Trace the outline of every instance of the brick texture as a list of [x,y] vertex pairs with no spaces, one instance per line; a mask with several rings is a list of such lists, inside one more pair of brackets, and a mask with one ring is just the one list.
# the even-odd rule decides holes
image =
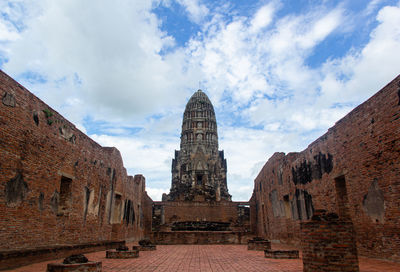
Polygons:
[[81,244],[112,240],[136,241],[144,237],[145,226],[151,217],[151,200],[145,192],[145,179],[142,175],[128,176],[123,164],[120,152],[115,147],[102,147],[80,131],[71,123],[7,75],[0,70],[0,224],[0,241],[3,251],[12,250],[41,248],[67,244]]
[[174,222],[191,221],[201,221],[224,222],[230,222],[230,230],[240,231],[249,230],[250,226],[250,220],[249,216],[241,213],[241,206],[250,206],[249,202],[233,202],[229,201],[211,202],[168,201],[159,202],[155,201],[154,205],[159,214],[160,219],[159,226],[157,225],[157,222],[153,222],[153,227],[159,227],[163,230],[165,228],[169,229]]
[[322,214],[320,215],[314,215],[312,220],[301,223],[302,235],[302,247],[303,271],[308,272],[327,271],[325,272],[338,271],[359,272],[358,258],[353,225],[351,221],[343,220],[339,220],[336,218],[326,220],[326,216]]
[[279,240],[298,245],[301,236],[300,223],[309,220],[316,209],[322,209],[339,214],[340,218],[353,221],[356,241],[359,254],[366,256],[400,260],[400,135],[400,75],[380,91],[340,120],[322,136],[308,146],[304,151],[297,153],[275,153],[266,163],[255,180],[253,198],[256,217],[256,234],[272,240]]
[[[167,246],[159,245],[156,251],[150,251],[140,252],[140,257],[133,259],[107,259],[104,251],[100,252],[85,254],[90,261],[102,261],[103,271],[111,272],[122,271],[126,272],[135,271],[149,272],[152,271],[216,271],[220,272],[225,271],[229,272],[238,271],[242,272],[267,271],[275,272],[280,271],[290,272],[288,271],[298,272],[303,271],[303,267],[301,259],[272,259],[264,257],[264,252],[258,251],[248,251],[246,245],[185,245]],[[398,263],[373,259],[360,258],[360,272],[398,272],[400,268],[400,264]],[[47,263],[38,263],[12,270],[15,272],[30,272],[45,271]],[[290,249],[280,244],[273,244],[273,250]],[[55,260],[51,262],[60,262],[63,260]]]

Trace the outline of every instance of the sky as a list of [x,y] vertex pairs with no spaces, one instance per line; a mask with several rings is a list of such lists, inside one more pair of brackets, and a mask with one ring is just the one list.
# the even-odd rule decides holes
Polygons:
[[146,177],[147,193],[155,200],[161,200],[162,193],[168,193],[171,183],[171,162],[175,150],[179,150],[182,117],[188,99],[200,87],[213,103],[217,118],[220,150],[224,150],[228,166],[228,188],[233,200],[250,200],[254,179],[273,152],[299,152],[324,133],[340,119],[383,87],[400,73],[400,2],[387,0],[350,0],[346,1],[308,0],[291,1],[287,0],[257,1],[249,0],[37,0],[0,0],[0,68],[73,123],[82,131],[103,146],[115,146],[120,150],[129,175],[141,173]]

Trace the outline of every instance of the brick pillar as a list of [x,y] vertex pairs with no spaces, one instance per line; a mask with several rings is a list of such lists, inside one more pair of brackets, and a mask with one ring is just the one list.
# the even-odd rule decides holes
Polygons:
[[316,210],[311,220],[307,222],[301,222],[303,257],[303,272],[353,271],[359,271],[357,251],[355,240],[355,234],[353,225],[351,221],[341,219],[334,213],[327,213],[323,210]]

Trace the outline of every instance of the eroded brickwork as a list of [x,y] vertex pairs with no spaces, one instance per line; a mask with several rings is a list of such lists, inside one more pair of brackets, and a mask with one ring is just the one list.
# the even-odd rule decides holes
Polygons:
[[359,254],[376,257],[400,260],[400,155],[400,107],[399,103],[400,79],[399,76],[380,91],[340,120],[322,136],[300,153],[276,153],[268,160],[255,180],[252,200],[256,203],[255,207],[257,218],[257,234],[273,240],[281,240],[297,244],[300,240],[300,223],[309,220],[316,209],[322,209],[339,214],[342,219],[349,219],[353,221]]
[[339,219],[338,215],[334,213],[327,214],[324,210],[317,210],[310,221],[301,223],[302,237],[302,248],[303,272],[325,272],[339,271],[358,272],[359,270],[357,248],[356,248],[354,228],[352,222],[348,220]]
[[81,244],[112,240],[139,240],[144,236],[145,218],[151,217],[151,204],[145,190],[145,178],[139,174],[134,177],[128,176],[119,151],[112,147],[102,147],[80,131],[71,123],[0,70],[0,228],[0,238],[1,250],[10,250],[49,247],[62,244]]
[[188,202],[166,201],[164,202],[154,202],[153,209],[153,231],[190,230],[206,231],[221,230],[225,230],[243,232],[251,232],[250,221],[250,208],[248,202],[231,202],[225,201],[214,203],[216,202]]

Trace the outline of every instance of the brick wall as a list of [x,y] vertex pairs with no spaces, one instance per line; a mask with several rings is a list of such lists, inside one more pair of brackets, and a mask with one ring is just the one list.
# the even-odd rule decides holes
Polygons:
[[119,151],[112,147],[102,147],[80,131],[71,123],[7,75],[0,71],[0,223],[0,243],[3,250],[11,250],[54,246],[61,244],[79,244],[110,240],[137,240],[144,236],[144,200],[149,201],[145,191],[145,179],[140,174],[134,177],[128,176]]
[[160,230],[169,231],[171,226],[175,222],[196,221],[223,222],[230,223],[229,229],[235,231],[250,231],[250,216],[248,215],[241,214],[241,208],[250,210],[248,202],[233,202],[229,201],[211,202],[172,201],[165,201],[163,202],[154,202],[154,216],[158,216],[160,218],[153,221],[153,229]]
[[323,211],[319,210],[317,214],[312,217],[312,220],[301,223],[302,237],[302,249],[303,271],[307,272],[324,271],[328,272],[337,271],[348,271],[354,272],[359,271],[358,258],[353,225],[351,221],[339,219],[336,213],[327,214]]
[[152,227],[151,229],[152,224],[152,220],[153,214],[152,215],[153,209],[153,200],[146,194],[145,194],[142,200],[142,201],[144,220],[143,222],[145,227],[144,230],[144,237],[147,238],[152,238]]
[[250,233],[238,232],[230,231],[226,232],[222,231],[198,231],[200,232],[192,231],[176,231],[172,232],[153,232],[154,237],[153,238],[157,244],[165,245],[188,244],[247,244],[247,241],[253,237]]
[[358,252],[362,255],[400,260],[400,180],[400,75],[377,93],[340,120],[322,136],[308,146],[304,151],[297,153],[276,153],[269,159],[255,179],[253,196],[257,218],[257,234],[273,240],[280,240],[292,243],[300,243],[300,222],[309,220],[315,209],[324,209],[330,212],[337,212],[342,219],[348,218],[354,223]]

